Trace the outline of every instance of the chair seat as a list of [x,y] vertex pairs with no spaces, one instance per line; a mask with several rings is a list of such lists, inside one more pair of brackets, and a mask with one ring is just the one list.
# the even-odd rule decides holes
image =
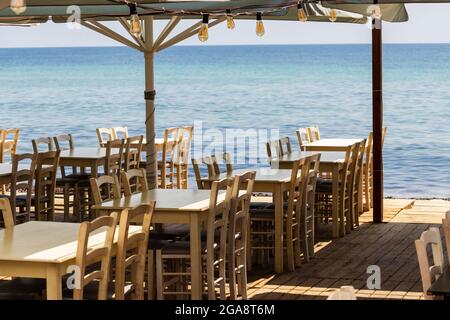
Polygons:
[[[16,205],[19,206],[25,206],[26,204],[26,195],[19,195],[17,196],[16,197]],[[40,198],[40,202],[42,203],[50,201],[49,200],[49,198],[44,196]],[[34,205],[36,200],[35,196],[33,194],[31,197],[31,201],[32,205]]]
[[152,231],[149,236],[150,238],[162,240],[178,240],[183,239],[189,236],[189,226],[187,225],[170,224],[168,225],[164,225],[162,231]]
[[43,299],[45,298],[46,282],[44,279],[24,278],[16,278],[12,280],[6,280],[0,281],[0,300],[30,300]]
[[[171,242],[161,247],[162,254],[175,254],[186,255],[190,255],[190,242],[188,241],[174,241],[176,242]],[[206,249],[207,243],[203,240],[201,244],[202,250],[202,254],[206,254]],[[214,249],[218,248],[219,245],[216,242],[214,245]]]
[[332,191],[332,180],[330,179],[317,178],[316,188],[316,192],[321,193],[331,193]]

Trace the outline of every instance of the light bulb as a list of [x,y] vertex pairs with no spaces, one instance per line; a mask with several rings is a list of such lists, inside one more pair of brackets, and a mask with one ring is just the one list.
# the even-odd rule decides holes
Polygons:
[[302,22],[306,22],[307,20],[307,15],[302,3],[299,3],[297,7],[298,9],[298,20]]
[[25,0],[11,0],[10,5],[11,10],[16,14],[18,15],[24,12],[25,12],[26,8],[26,4]]
[[331,22],[335,22],[337,19],[337,14],[336,10],[332,9],[331,9],[329,17],[329,19]]
[[235,24],[233,16],[229,15],[227,15],[227,28],[231,30],[233,30],[235,28]]
[[140,37],[142,33],[142,29],[140,19],[137,13],[137,9],[135,4],[129,4],[130,12],[130,32],[133,36],[138,37]]
[[256,35],[260,37],[264,36],[265,32],[264,24],[263,24],[261,12],[257,14],[256,29]]
[[140,19],[138,15],[137,14],[133,14],[130,18],[130,32],[136,37],[140,37],[142,33],[142,29]]
[[208,27],[209,21],[209,16],[207,15],[203,15],[203,21],[198,34],[198,37],[201,42],[205,42],[208,40],[209,36],[209,25]]

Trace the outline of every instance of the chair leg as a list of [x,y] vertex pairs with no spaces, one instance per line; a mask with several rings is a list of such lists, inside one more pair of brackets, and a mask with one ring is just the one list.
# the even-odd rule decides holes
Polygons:
[[155,252],[152,250],[148,250],[148,261],[147,278],[148,300],[154,300],[155,298],[155,275],[154,256]]
[[163,265],[162,254],[161,250],[156,250],[156,287],[157,299],[160,300],[164,300],[164,296],[163,292],[164,288],[164,283],[163,270],[164,266]]
[[65,184],[63,188],[64,188],[63,192],[64,210],[64,222],[68,222],[69,220],[69,211],[70,193],[70,185],[66,184]]

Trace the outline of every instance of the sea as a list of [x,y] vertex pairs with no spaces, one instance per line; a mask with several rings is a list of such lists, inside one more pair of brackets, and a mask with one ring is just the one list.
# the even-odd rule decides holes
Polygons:
[[[194,124],[196,141],[193,153],[227,151],[233,153],[236,168],[267,166],[264,142],[278,136],[290,136],[294,148],[298,148],[295,132],[297,128],[313,125],[319,125],[322,138],[366,138],[372,128],[371,45],[269,45],[264,46],[177,46],[157,54],[155,60],[156,118],[157,136],[162,137],[164,128]],[[79,47],[75,48],[34,48],[0,49],[0,128],[17,127],[21,129],[19,152],[31,150],[31,138],[72,133],[76,146],[97,146],[95,128],[100,127],[127,126],[131,134],[145,134],[144,71],[144,55],[124,47]],[[384,148],[384,179],[385,196],[398,197],[450,198],[450,44],[385,44],[383,50],[384,125],[388,127]],[[237,133],[248,135],[246,140],[232,138]]]

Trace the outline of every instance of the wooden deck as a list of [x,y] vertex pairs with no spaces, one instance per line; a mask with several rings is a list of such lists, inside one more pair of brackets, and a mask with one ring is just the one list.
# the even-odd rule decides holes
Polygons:
[[[293,273],[286,273],[275,276],[269,272],[261,270],[249,275],[249,295],[251,299],[296,299],[300,300],[319,299],[325,299],[335,289],[345,285],[353,285],[357,291],[357,297],[363,299],[422,299],[422,288],[414,244],[414,240],[420,237],[421,233],[431,226],[439,226],[444,212],[450,209],[450,202],[442,200],[405,200],[385,199],[385,224],[370,224],[372,212],[368,212],[361,217],[361,226],[345,237],[334,240],[319,239],[316,245],[316,254],[314,259],[304,264]],[[367,279],[370,275],[366,273],[369,265],[378,265],[381,269],[381,290],[369,290],[366,285]]]

